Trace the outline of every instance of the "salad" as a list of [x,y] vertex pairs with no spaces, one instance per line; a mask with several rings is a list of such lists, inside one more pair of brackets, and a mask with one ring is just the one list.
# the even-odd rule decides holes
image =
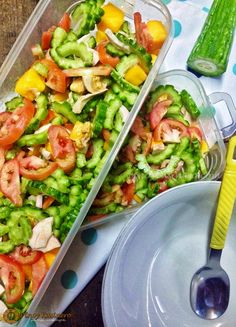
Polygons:
[[[175,186],[201,179],[209,172],[205,162],[205,157],[208,151],[208,147],[198,122],[198,118],[201,113],[191,96],[185,89],[179,91],[175,89],[173,85],[158,85],[150,94],[142,109],[137,117],[112,167],[101,189],[90,210],[87,222],[98,219],[108,214],[119,212],[126,208],[143,202],[166,190]],[[118,92],[119,86],[113,85],[114,92]],[[110,136],[109,131],[106,131],[108,140]]]
[[25,313],[40,286],[76,218],[120,131],[157,56],[167,36],[166,28],[160,21],[152,20],[143,23],[140,12],[134,13],[134,26],[125,19],[124,12],[111,3],[103,5],[103,1],[87,0],[78,4],[70,14],[65,13],[59,23],[43,32],[41,42],[32,46],[33,61],[31,67],[17,79],[15,87],[16,96],[5,103],[5,111],[0,113],[0,266],[0,311],[1,315],[8,308],[13,308],[20,313]]

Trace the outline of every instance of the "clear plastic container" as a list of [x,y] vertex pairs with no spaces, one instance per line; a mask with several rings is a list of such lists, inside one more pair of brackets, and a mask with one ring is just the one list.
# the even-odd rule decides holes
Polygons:
[[[226,151],[224,141],[236,132],[236,111],[232,99],[229,94],[221,92],[217,92],[207,95],[199,79],[192,73],[182,70],[173,70],[161,74],[156,78],[153,84],[153,89],[159,85],[165,85],[169,84],[174,86],[179,91],[186,89],[192,96],[197,105],[201,109],[201,114],[199,118],[199,123],[203,132],[206,141],[209,148],[209,152],[206,158],[206,162],[208,169],[208,174],[201,180],[216,180],[220,178],[224,169],[225,163],[225,155]],[[129,219],[142,204],[138,204],[118,213],[108,215],[103,218],[98,219],[97,221],[89,222],[89,218],[85,220],[80,230],[103,224],[110,221],[125,218]],[[226,126],[219,126],[220,117],[219,116],[220,112],[217,112],[213,105],[221,101],[225,102],[228,111],[227,113],[230,117],[231,122]]]
[[[131,0],[127,1],[121,0],[114,0],[113,3],[125,11],[127,19],[131,20],[133,12],[138,11],[142,14],[143,21],[152,19],[161,20],[167,28],[168,36],[143,86],[135,104],[132,109],[129,120],[125,124],[113,147],[107,160],[96,180],[68,235],[63,244],[54,262],[30,306],[27,312],[33,313],[36,309],[69,247],[77,233],[88,211],[115,159],[136,116],[141,107],[143,102],[152,86],[154,80],[171,44],[173,37],[172,19],[168,9],[160,0]],[[71,11],[75,4],[74,0],[61,1],[63,0],[41,0],[35,9],[3,64],[0,70],[0,109],[4,111],[4,103],[15,95],[14,90],[16,80],[20,76],[29,68],[33,60],[31,52],[31,46],[37,42],[40,42],[42,33],[59,20],[65,11]],[[27,318],[22,318],[18,325],[23,326],[27,325]]]

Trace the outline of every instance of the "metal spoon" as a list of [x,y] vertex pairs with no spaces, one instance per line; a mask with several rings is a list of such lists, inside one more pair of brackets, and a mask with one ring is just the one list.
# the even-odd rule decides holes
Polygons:
[[230,139],[227,152],[226,165],[222,182],[220,192],[216,214],[211,238],[209,255],[207,264],[198,270],[194,275],[191,282],[190,295],[190,300],[193,311],[199,316],[204,319],[215,319],[221,316],[226,310],[228,306],[230,293],[230,282],[227,274],[220,265],[220,260],[226,237],[234,205],[236,194],[236,135]]

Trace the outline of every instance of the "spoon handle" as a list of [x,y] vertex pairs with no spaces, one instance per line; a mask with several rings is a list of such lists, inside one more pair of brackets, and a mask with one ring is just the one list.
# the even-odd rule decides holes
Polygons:
[[236,135],[229,140],[226,162],[226,165],[221,186],[217,209],[214,224],[210,245],[210,248],[220,250],[224,248],[225,241],[233,209],[236,196]]

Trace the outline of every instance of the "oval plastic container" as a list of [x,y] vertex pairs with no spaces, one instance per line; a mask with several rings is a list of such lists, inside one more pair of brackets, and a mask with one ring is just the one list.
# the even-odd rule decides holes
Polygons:
[[[190,93],[197,105],[201,109],[201,114],[199,118],[199,122],[209,149],[209,152],[206,158],[206,162],[208,169],[208,174],[201,180],[216,180],[220,178],[224,169],[225,163],[225,157],[226,151],[224,141],[236,132],[236,111],[232,99],[229,94],[220,92],[212,93],[214,94],[207,95],[199,79],[193,74],[187,71],[181,70],[173,70],[160,74],[153,84],[153,89],[159,85],[165,85],[169,84],[174,86],[179,91],[185,89]],[[139,207],[143,205],[138,205],[138,204],[118,213],[108,215],[96,221],[90,222],[87,218],[81,228],[82,230],[114,220],[120,219],[125,217],[130,218]],[[217,112],[213,105],[221,101],[225,102],[228,111],[227,113],[231,121],[227,126],[218,126],[221,120],[219,116],[220,112]]]
[[[36,295],[33,300],[28,310],[29,313],[33,313],[36,309],[68,249],[77,233],[109,170],[125,139],[130,128],[148,93],[151,88],[158,71],[165,57],[173,39],[172,19],[168,8],[159,0],[116,0],[110,1],[116,5],[124,11],[127,19],[131,20],[134,12],[139,11],[142,15],[144,21],[154,19],[162,21],[168,32],[168,36],[150,72],[130,113],[130,119],[125,124],[115,143],[105,164],[97,177],[93,186],[76,219],[55,260]],[[42,32],[46,30],[51,26],[56,24],[60,19],[65,11],[70,12],[75,5],[75,1],[69,0],[65,1],[61,0],[41,0],[35,9],[3,64],[0,70],[0,111],[4,110],[4,103],[15,95],[14,90],[15,83],[18,77],[24,73],[32,63],[33,60],[31,52],[31,46],[40,41]],[[27,326],[27,318],[22,318],[18,325],[21,326]],[[82,1],[76,1],[77,4]]]

